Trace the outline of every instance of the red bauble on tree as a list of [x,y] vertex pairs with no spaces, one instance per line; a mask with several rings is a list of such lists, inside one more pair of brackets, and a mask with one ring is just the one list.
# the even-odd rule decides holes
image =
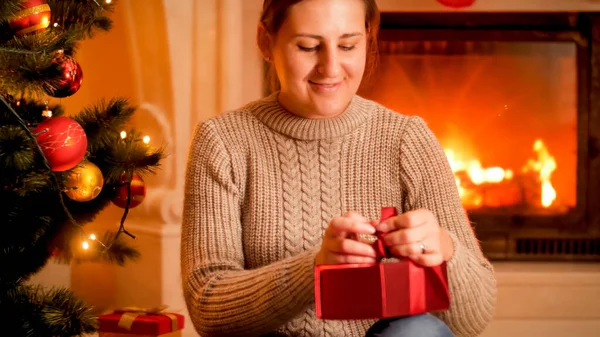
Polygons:
[[454,8],[461,8],[470,6],[474,4],[476,0],[436,0],[440,3],[446,6]]
[[[136,174],[133,174],[130,186],[130,190],[131,200],[128,208],[133,208],[137,206],[142,203],[145,198],[146,194],[146,187],[144,182],[142,178]],[[122,208],[126,208],[127,204],[128,194],[128,186],[127,182],[125,182],[117,188],[116,187],[115,195],[112,201],[115,205]]]
[[42,122],[32,131],[36,136],[37,141],[47,159],[52,171],[59,172],[68,170],[76,166],[84,158],[87,148],[87,137],[82,127],[75,121],[67,117],[60,116],[46,119]]
[[21,10],[16,13],[8,22],[15,35],[22,35],[39,31],[44,30],[50,25],[51,9],[45,0],[26,0],[21,5]]
[[[72,57],[61,52],[59,52],[53,62],[56,69],[53,69],[50,73],[55,76],[44,83],[43,88],[48,95],[58,98],[62,98],[70,96],[76,93],[81,87],[83,80],[83,74],[82,69],[76,60]],[[54,70],[59,72],[57,74]]]

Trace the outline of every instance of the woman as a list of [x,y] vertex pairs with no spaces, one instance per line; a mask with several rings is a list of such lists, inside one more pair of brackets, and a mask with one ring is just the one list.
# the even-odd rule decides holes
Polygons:
[[[461,205],[453,175],[441,147],[421,118],[401,115],[356,95],[359,85],[370,69],[375,55],[379,13],[374,0],[265,0],[257,35],[258,45],[263,56],[274,68],[279,86],[272,95],[204,122],[198,126],[190,151],[187,173],[182,240],[182,266],[184,294],[196,330],[203,336],[271,335],[290,336],[451,336],[477,336],[492,318],[496,292],[493,269],[482,253]],[[313,266],[321,264],[374,262],[376,255],[373,246],[360,238],[377,230],[386,232],[384,242],[395,257],[407,257],[424,266],[433,266],[447,260],[452,303],[447,312],[379,321],[324,321],[314,317]],[[381,206],[397,206],[401,214],[380,224],[376,222]]]

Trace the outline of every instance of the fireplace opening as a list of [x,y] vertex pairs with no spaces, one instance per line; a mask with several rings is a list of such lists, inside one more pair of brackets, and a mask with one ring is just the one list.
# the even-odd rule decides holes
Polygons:
[[577,203],[577,95],[576,44],[567,42],[517,42],[447,41],[382,41],[380,48],[380,68],[371,80],[378,84],[360,93],[366,97],[377,101],[403,114],[422,116],[441,142],[452,168],[463,205],[467,210],[490,213],[507,212],[522,215],[547,215],[566,214],[575,208]]
[[600,215],[600,15],[596,13],[383,13],[380,34],[380,65],[369,85],[363,86],[359,93],[405,115],[416,115],[424,118],[441,143],[453,172],[463,205],[469,216],[486,256],[492,260],[557,260],[600,261]]

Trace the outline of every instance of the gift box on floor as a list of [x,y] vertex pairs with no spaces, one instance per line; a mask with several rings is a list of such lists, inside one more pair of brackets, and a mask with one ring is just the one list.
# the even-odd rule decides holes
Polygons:
[[[378,249],[380,257],[378,263],[368,264],[346,264],[324,265],[315,266],[315,291],[316,313],[318,318],[336,320],[359,319],[379,319],[414,315],[430,312],[448,310],[450,301],[446,267],[445,262],[438,266],[432,267],[422,267],[407,259],[396,262],[382,262],[381,258],[389,257],[380,240],[375,245]],[[397,214],[395,208],[382,208],[382,221]]]
[[165,312],[166,306],[162,306],[157,308],[136,308],[134,307],[124,308],[98,317],[99,327],[99,337],[179,337],[184,326],[184,316],[180,314]]

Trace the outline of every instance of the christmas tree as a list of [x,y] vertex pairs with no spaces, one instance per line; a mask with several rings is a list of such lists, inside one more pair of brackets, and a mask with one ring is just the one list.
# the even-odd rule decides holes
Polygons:
[[[67,263],[85,261],[106,261],[122,265],[140,254],[131,246],[132,234],[125,229],[125,219],[130,208],[137,206],[145,196],[144,175],[155,173],[163,156],[162,150],[151,147],[147,138],[126,125],[136,109],[124,98],[115,98],[93,102],[81,112],[65,114],[63,107],[49,102],[76,94],[82,84],[83,72],[75,57],[79,42],[91,38],[97,33],[111,29],[110,13],[115,9],[116,0],[0,0],[0,293],[0,336],[77,336],[96,331],[97,323],[91,307],[78,298],[69,289],[57,288],[46,289],[27,281],[52,259]],[[99,237],[85,231],[85,225],[93,221],[96,215],[112,203],[124,209],[121,225]]]

